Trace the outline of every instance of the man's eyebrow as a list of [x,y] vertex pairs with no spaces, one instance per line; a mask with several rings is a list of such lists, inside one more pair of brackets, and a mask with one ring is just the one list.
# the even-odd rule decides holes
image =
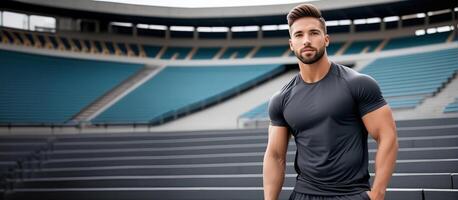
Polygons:
[[303,32],[302,30],[298,30],[300,31],[293,32],[293,35],[300,33],[304,33]]

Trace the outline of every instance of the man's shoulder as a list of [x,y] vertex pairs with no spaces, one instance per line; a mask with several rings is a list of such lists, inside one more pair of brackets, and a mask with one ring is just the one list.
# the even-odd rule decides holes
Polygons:
[[272,95],[271,100],[272,101],[278,101],[282,102],[285,98],[285,96],[288,96],[291,91],[297,83],[297,78],[298,74],[297,74],[293,76],[290,81],[286,84],[278,91],[277,91]]
[[357,71],[349,67],[343,65],[337,64],[334,63],[336,67],[336,75],[340,78],[344,80],[349,86],[356,86],[363,85],[368,82],[373,82],[374,80],[371,76],[364,74],[360,73]]

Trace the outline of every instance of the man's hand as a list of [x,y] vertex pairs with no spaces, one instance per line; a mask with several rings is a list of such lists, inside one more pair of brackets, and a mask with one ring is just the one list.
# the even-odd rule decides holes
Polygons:
[[384,192],[368,191],[367,190],[368,197],[369,195],[370,200],[384,200],[385,194]]

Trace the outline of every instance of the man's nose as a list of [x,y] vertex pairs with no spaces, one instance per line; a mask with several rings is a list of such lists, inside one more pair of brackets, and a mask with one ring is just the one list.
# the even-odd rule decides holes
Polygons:
[[303,36],[303,42],[304,46],[310,46],[311,42],[309,38],[310,37],[305,36],[304,38]]
[[309,39],[308,38],[304,38],[303,42],[304,46],[310,46],[311,43]]

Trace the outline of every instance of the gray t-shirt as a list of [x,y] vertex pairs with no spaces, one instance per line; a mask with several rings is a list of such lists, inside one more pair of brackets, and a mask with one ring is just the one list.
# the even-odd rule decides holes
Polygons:
[[287,127],[294,137],[297,147],[295,163],[295,168],[298,174],[296,185],[294,191],[302,193],[316,195],[327,195],[331,196],[356,194],[370,189],[368,166],[368,133],[362,121],[364,115],[381,107],[386,103],[376,82],[371,77],[357,72],[347,67],[333,63],[329,71],[320,81],[313,83],[305,83],[299,74],[295,77],[277,93],[273,95],[269,103],[269,113],[271,125]]

